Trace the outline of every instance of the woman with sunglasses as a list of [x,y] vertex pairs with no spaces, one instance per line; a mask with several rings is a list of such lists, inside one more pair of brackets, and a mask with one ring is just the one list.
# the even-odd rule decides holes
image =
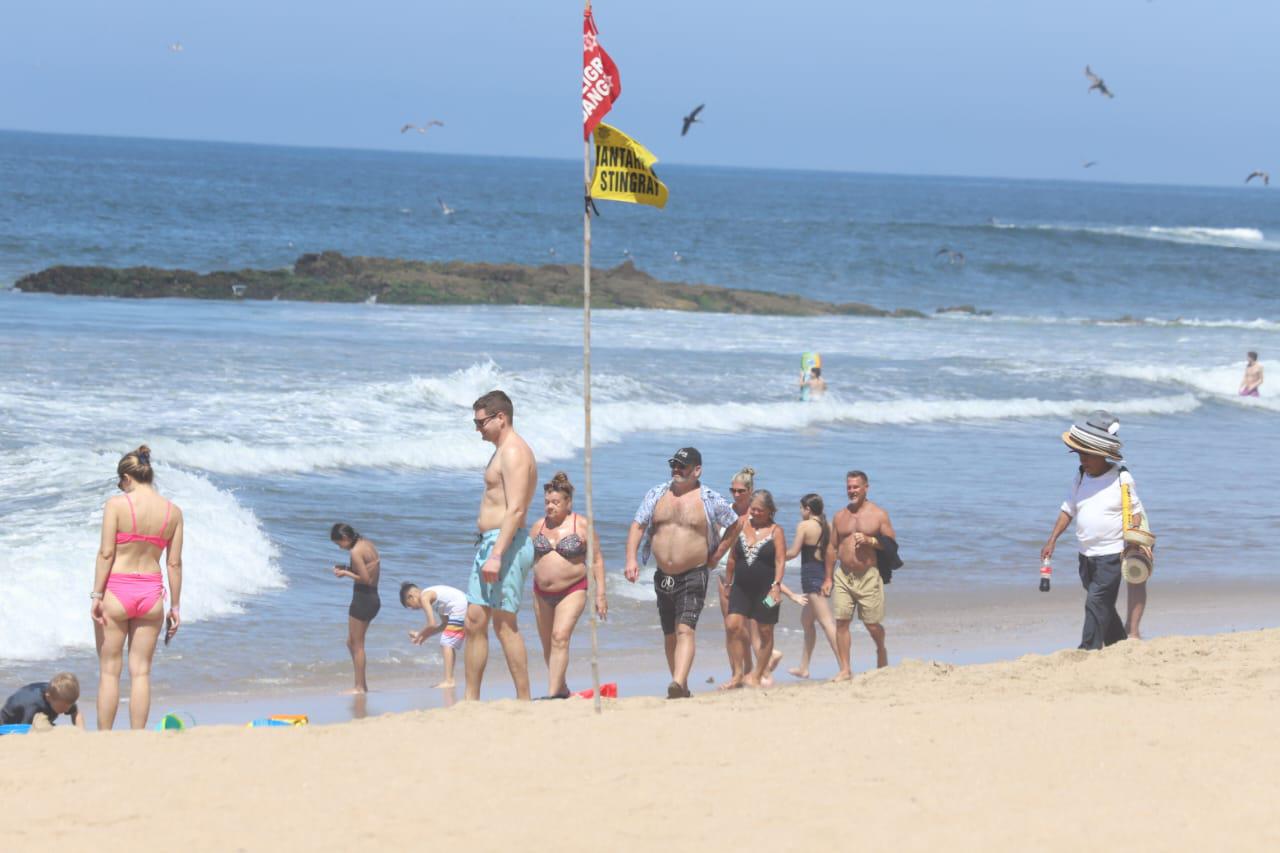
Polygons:
[[[127,639],[130,680],[129,712],[131,729],[145,729],[150,707],[150,668],[163,623],[167,622],[164,642],[168,643],[179,630],[182,577],[183,511],[155,491],[150,449],[144,444],[121,459],[117,467],[119,495],[108,499],[104,507],[100,547],[96,562],[91,609],[100,667],[97,701],[98,729],[112,729],[118,708],[120,676]],[[171,601],[167,621],[164,617],[164,587],[159,560],[166,553]]]

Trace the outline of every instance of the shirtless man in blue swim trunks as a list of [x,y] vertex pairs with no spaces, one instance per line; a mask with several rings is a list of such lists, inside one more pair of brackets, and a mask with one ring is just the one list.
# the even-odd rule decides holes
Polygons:
[[484,472],[484,491],[477,519],[477,549],[467,591],[464,655],[467,700],[478,700],[488,656],[488,629],[491,621],[504,653],[519,699],[531,698],[526,647],[517,625],[517,615],[535,552],[526,529],[526,514],[533,496],[537,478],[536,462],[531,448],[513,429],[513,403],[504,392],[494,389],[473,402],[475,429],[496,448]]

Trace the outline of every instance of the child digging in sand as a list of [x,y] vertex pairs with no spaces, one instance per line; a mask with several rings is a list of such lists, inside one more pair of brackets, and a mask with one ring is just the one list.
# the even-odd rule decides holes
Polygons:
[[70,716],[73,725],[83,729],[85,725],[83,716],[79,714],[77,706],[80,690],[78,680],[74,674],[63,672],[57,674],[48,682],[39,682],[27,685],[10,696],[0,711],[0,724],[33,724],[42,714],[49,724],[53,724],[56,717],[65,714]]
[[[423,610],[427,621],[426,626],[418,631],[410,631],[409,636],[414,645],[420,645],[433,635],[439,632],[444,664],[444,680],[433,686],[441,688],[455,687],[454,673],[457,651],[463,646],[465,621],[468,604],[465,593],[449,586],[437,585],[422,589],[412,582],[406,582],[401,585],[400,600],[405,608]],[[434,608],[438,605],[441,612],[438,620]]]

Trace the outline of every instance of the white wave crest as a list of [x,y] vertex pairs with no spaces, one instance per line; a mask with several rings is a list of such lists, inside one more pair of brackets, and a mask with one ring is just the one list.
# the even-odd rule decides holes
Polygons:
[[1237,394],[1244,369],[1244,362],[1236,364],[1201,368],[1172,365],[1138,365],[1116,364],[1103,367],[1100,372],[1117,377],[1134,379],[1154,384],[1173,384],[1191,388],[1202,395],[1208,396],[1219,402],[1233,403],[1246,407],[1280,411],[1280,399],[1273,397],[1242,397]]
[[[10,492],[23,495],[22,507],[6,513],[0,538],[0,660],[49,660],[69,649],[93,649],[94,634],[88,613],[95,555],[98,550],[102,503],[114,492],[115,456],[41,446],[7,453],[0,465],[0,477]],[[232,494],[218,489],[202,476],[158,464],[157,481],[165,495],[183,508],[186,523],[183,559],[182,613],[185,622],[197,622],[239,612],[242,599],[267,589],[285,586],[285,579],[277,564],[277,553],[252,512],[239,505]]]
[[993,223],[993,227],[1004,230],[1026,230],[1089,234],[1214,247],[1274,251],[1280,251],[1280,241],[1269,240],[1260,229],[1248,227],[1161,226],[1043,224],[1025,225],[1005,223]]

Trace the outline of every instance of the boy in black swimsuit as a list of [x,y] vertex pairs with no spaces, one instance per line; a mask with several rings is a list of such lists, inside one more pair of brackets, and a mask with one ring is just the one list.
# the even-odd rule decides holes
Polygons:
[[11,695],[0,711],[0,724],[30,724],[42,715],[52,725],[56,717],[65,714],[69,715],[74,725],[83,729],[85,725],[83,716],[79,714],[76,703],[81,693],[76,675],[65,672],[56,674],[49,682],[40,682],[27,685]]

